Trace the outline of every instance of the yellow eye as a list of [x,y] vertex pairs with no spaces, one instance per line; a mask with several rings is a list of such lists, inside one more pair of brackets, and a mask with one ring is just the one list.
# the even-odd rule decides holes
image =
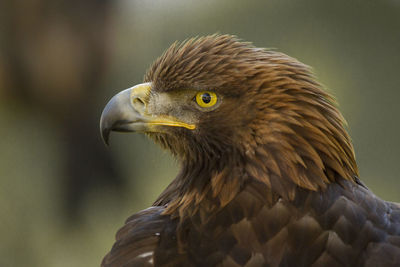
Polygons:
[[198,105],[204,108],[206,108],[214,106],[217,102],[217,95],[213,92],[208,91],[205,91],[197,93],[196,97],[196,101]]

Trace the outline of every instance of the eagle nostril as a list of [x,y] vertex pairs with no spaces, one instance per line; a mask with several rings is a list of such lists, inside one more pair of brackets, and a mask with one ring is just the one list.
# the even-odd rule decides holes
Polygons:
[[139,97],[134,97],[132,101],[132,104],[135,109],[139,111],[143,111],[146,105],[144,101]]

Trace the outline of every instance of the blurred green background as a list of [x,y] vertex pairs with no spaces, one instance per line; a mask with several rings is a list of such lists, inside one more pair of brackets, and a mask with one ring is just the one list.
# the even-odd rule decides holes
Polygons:
[[177,165],[171,157],[140,135],[113,134],[110,148],[104,147],[99,136],[98,123],[102,109],[111,96],[123,89],[141,82],[146,69],[155,58],[174,41],[218,32],[234,34],[261,47],[271,47],[288,54],[313,67],[318,78],[339,101],[341,110],[349,124],[349,131],[353,139],[362,180],[380,197],[400,203],[400,105],[400,0],[323,1],[319,0],[299,1],[278,0],[260,1],[225,0],[221,1],[168,0],[146,1],[121,0],[117,1],[95,0],[80,1],[60,0],[35,0],[17,1],[7,0],[0,3],[0,123],[1,127],[0,152],[0,266],[98,266],[113,242],[115,233],[129,215],[150,205],[177,172]]

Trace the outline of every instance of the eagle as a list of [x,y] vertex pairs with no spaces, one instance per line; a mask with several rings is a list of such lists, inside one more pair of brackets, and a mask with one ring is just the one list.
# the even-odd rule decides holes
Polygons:
[[174,155],[180,164],[180,170],[177,176],[161,194],[152,206],[129,217],[116,235],[116,241],[101,263],[103,267],[120,266],[400,266],[400,204],[385,201],[374,195],[359,178],[353,147],[345,126],[345,121],[338,109],[335,101],[316,80],[309,67],[295,59],[275,50],[259,48],[234,36],[217,34],[174,43],[153,63],[145,75],[143,83],[123,91],[114,96],[104,108],[100,121],[101,134],[107,144],[111,131],[143,133]]

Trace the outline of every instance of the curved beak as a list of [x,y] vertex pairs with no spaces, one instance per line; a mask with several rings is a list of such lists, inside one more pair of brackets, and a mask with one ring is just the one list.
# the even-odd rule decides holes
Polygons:
[[109,136],[111,131],[126,132],[160,132],[161,130],[158,126],[168,126],[183,127],[191,130],[195,129],[195,125],[189,124],[179,121],[175,118],[167,116],[155,116],[150,113],[147,108],[151,87],[151,83],[143,83],[122,91],[113,97],[107,104],[102,113],[100,120],[100,127],[101,137],[107,146],[109,142]]

